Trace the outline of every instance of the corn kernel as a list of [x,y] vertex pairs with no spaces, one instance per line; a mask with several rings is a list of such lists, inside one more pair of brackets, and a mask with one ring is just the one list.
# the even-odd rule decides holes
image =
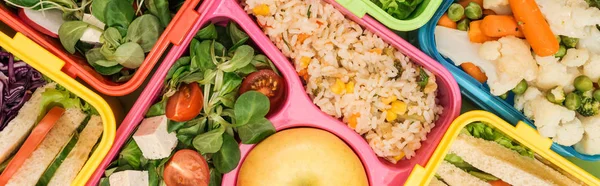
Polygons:
[[267,7],[269,6],[265,4],[261,4],[257,6],[252,9],[254,14],[256,15],[265,16],[269,15],[270,11],[269,7]]
[[353,129],[355,129],[357,125],[357,120],[359,116],[360,118],[360,113],[354,113],[356,114],[352,114],[348,120],[348,125]]
[[391,122],[397,119],[398,115],[392,111],[391,110],[387,110],[386,115],[386,120],[389,122]]
[[393,95],[388,97],[382,98],[382,102],[386,105],[388,105],[392,102],[397,100],[397,97]]
[[335,84],[331,87],[331,91],[336,94],[342,94],[345,89],[345,85],[341,79],[337,79]]
[[354,92],[355,83],[352,81],[351,81],[347,83],[346,86],[346,93],[350,93],[349,94]]
[[301,57],[300,61],[300,65],[301,69],[303,69],[307,68],[310,62],[311,58],[306,56],[302,56],[304,57]]
[[394,158],[394,160],[398,161],[402,159],[405,155],[402,151],[400,154],[400,155],[392,157]]
[[401,101],[393,101],[391,104],[391,110],[396,114],[404,114],[407,110],[407,104]]
[[382,54],[383,50],[378,48],[373,48],[375,49],[370,49],[369,52],[374,53],[379,55]]

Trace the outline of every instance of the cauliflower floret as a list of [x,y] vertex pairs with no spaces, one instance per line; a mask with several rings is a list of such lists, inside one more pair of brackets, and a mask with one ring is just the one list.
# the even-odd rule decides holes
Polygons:
[[600,138],[600,115],[595,115],[597,116],[585,117],[581,116],[579,117],[583,126],[584,126],[585,132],[590,138]]
[[583,138],[584,132],[584,128],[581,123],[581,122],[578,118],[574,118],[572,121],[560,124],[558,128],[556,136],[552,138],[553,141],[557,143],[562,145],[569,146],[573,145],[577,143]]
[[530,101],[525,105],[525,109],[531,110],[534,123],[538,130],[541,135],[545,137],[549,137],[553,138],[558,136],[559,130],[563,127],[560,125],[568,124],[575,119],[575,111],[569,110],[562,106],[551,103],[546,98],[542,97],[538,97],[535,99]]
[[561,61],[561,63],[569,67],[578,67],[583,65],[587,62],[589,58],[589,51],[583,48],[579,49],[571,48],[572,49],[568,49],[566,54]]
[[512,14],[512,11],[509,4],[508,0],[484,0],[483,3],[484,10],[485,9],[489,9],[493,10],[496,14],[501,15],[508,15]]
[[[514,106],[517,110],[522,111],[524,108],[527,102],[543,96],[541,92],[535,87],[530,87],[521,95],[516,95],[514,98]],[[526,113],[525,116],[530,115],[527,117],[531,117],[531,114]],[[530,113],[532,112],[526,111]]]
[[534,80],[537,76],[538,67],[535,60],[532,57],[529,44],[524,40],[511,36],[501,38],[497,41],[490,41],[483,44],[479,49],[480,58],[489,59],[487,60],[496,59],[491,61],[496,65],[497,73],[497,79],[488,79],[488,84],[490,87],[492,95],[502,95],[516,86],[523,79],[530,81]]
[[561,86],[566,87],[571,84],[574,78],[573,75],[569,73],[567,67],[560,63],[553,63],[539,66],[539,73],[535,83],[537,87],[543,90],[548,90],[553,88],[557,86]]
[[580,38],[578,44],[577,43],[577,48],[584,48],[588,49],[591,53],[596,53],[594,54],[600,55],[600,45],[597,43],[600,43],[600,30],[594,27],[587,27],[586,30],[588,36],[586,37]]
[[536,0],[540,10],[548,22],[551,29],[555,35],[563,35],[571,37],[580,38],[586,37],[590,34],[586,30],[600,23],[600,10],[594,7],[590,8],[584,0]]
[[596,54],[592,54],[590,58],[583,68],[583,74],[587,76],[593,80],[598,80],[600,77],[600,55]]
[[581,141],[574,145],[574,149],[578,152],[585,154],[592,155],[600,154],[600,145],[598,145],[600,142],[600,138],[591,138],[586,134],[585,134],[582,139]]
[[559,58],[557,58],[553,55],[548,56],[544,57],[543,57],[536,55],[535,58],[536,62],[541,66],[551,64],[557,63],[559,60]]

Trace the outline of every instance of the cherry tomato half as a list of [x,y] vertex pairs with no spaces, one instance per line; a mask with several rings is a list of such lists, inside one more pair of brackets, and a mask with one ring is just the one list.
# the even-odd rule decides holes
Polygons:
[[164,169],[163,176],[165,182],[167,186],[208,186],[210,177],[209,168],[207,163],[203,156],[202,156],[197,152],[193,150],[187,149],[183,149],[178,151],[174,154],[166,165]]
[[273,70],[267,69],[264,69],[257,71],[250,74],[244,79],[239,90],[240,95],[248,91],[253,90],[260,92],[268,97],[270,101],[270,106],[271,110],[280,104],[284,97],[284,83],[283,78],[276,74]]
[[199,115],[202,109],[203,105],[203,97],[202,92],[198,84],[194,82],[190,84],[182,84],[177,92],[169,98],[167,102],[166,113],[167,118],[174,121],[178,122],[182,122],[190,120],[194,118]]

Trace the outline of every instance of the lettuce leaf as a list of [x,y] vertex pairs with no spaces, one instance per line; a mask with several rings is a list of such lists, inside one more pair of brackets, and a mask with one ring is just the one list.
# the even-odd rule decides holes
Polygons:
[[417,7],[417,6],[423,2],[423,0],[370,0],[385,11],[393,17],[399,19],[405,19],[409,17],[414,11]]
[[466,126],[465,128],[472,136],[490,141],[493,141],[507,148],[515,151],[522,155],[527,157],[534,158],[534,152],[529,149],[523,146],[517,142],[505,135],[482,122],[475,122]]

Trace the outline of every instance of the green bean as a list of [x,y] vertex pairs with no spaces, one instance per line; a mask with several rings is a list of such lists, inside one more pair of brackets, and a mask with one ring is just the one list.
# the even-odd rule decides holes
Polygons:
[[566,55],[566,47],[564,45],[560,45],[560,47],[556,54],[555,53],[555,57],[561,58]]
[[513,88],[512,91],[514,93],[517,95],[521,95],[521,94],[525,93],[526,89],[527,91],[528,86],[527,82],[524,80],[523,80]]
[[572,48],[576,47],[577,44],[579,40],[578,38],[574,38],[566,36],[561,36],[561,40],[564,45],[568,48]]
[[465,13],[466,17],[472,20],[477,20],[481,18],[482,16],[483,15],[481,6],[479,4],[472,2],[470,2],[465,9]]
[[570,110],[576,110],[581,106],[582,102],[581,97],[577,94],[573,92],[569,93],[568,92],[565,102],[565,107]]
[[582,92],[585,92],[593,89],[594,87],[592,80],[588,77],[584,75],[582,75],[575,78],[574,83],[574,87],[578,90]]
[[451,20],[455,22],[460,20],[463,17],[464,13],[464,9],[461,5],[457,3],[454,3],[449,7],[448,12],[448,16],[450,19]]
[[469,19],[462,19],[464,20],[459,21],[457,25],[457,29],[463,31],[468,31],[469,27],[470,21]]

